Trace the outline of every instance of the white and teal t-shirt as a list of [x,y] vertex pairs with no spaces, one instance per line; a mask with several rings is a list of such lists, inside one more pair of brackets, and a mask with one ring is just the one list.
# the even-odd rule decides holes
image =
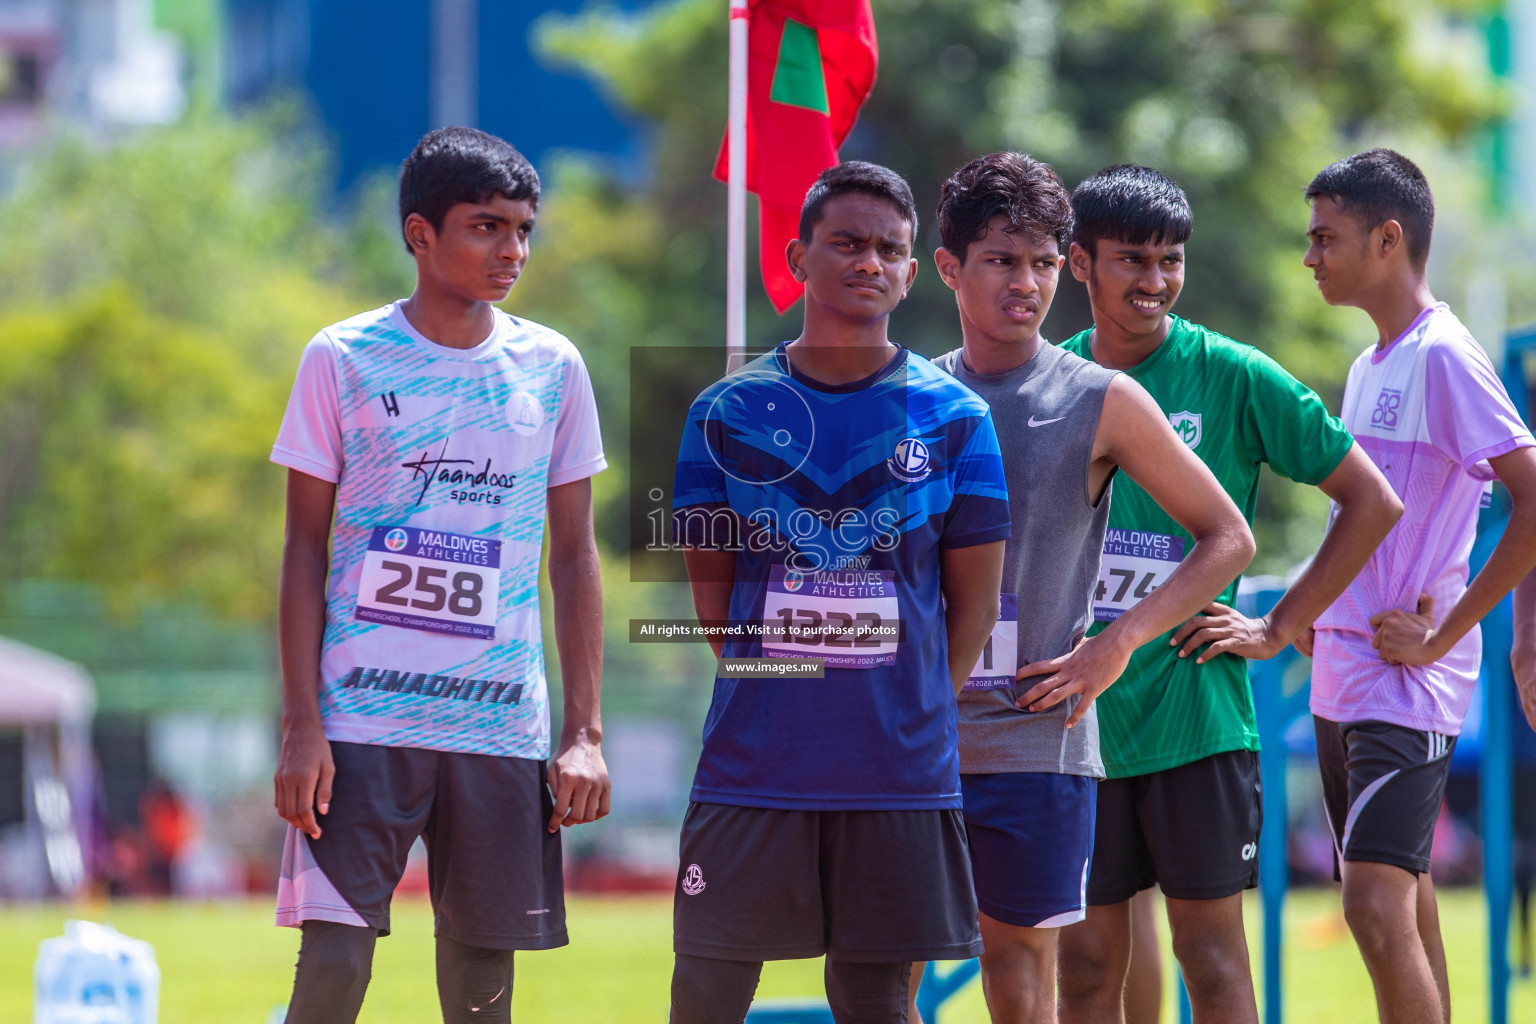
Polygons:
[[319,699],[328,740],[540,759],[548,757],[550,725],[541,633],[538,579],[548,488],[586,478],[606,468],[591,382],[577,348],[561,334],[497,310],[495,328],[483,343],[466,351],[440,346],[418,334],[395,303],[328,327],[306,346],[271,461],[337,484]]

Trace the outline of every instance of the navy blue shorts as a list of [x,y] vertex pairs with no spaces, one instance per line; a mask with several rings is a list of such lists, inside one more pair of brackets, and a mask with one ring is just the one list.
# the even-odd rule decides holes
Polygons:
[[1061,927],[1085,919],[1087,871],[1092,854],[1098,780],[1090,777],[1051,773],[962,774],[964,810],[974,882],[980,911],[995,920],[1019,927]]

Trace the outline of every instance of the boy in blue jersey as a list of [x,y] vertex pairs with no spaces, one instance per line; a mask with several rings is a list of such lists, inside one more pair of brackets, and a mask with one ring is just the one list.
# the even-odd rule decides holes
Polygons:
[[[601,599],[589,479],[605,465],[590,381],[576,347],[558,333],[496,310],[525,266],[540,191],[535,170],[506,142],[468,128],[447,128],[424,136],[401,170],[402,235],[418,269],[411,297],[324,329],[308,345],[271,459],[288,468],[287,525],[278,610],[284,721],[274,802],[289,824],[278,894],[278,923],[303,929],[288,1024],[334,1024],[356,1020],[369,979],[375,940],[389,932],[389,902],[416,837],[426,839],[437,940],[437,979],[444,1022],[509,1021],[514,950],[565,945],[559,827],[600,818],[608,809],[609,783],[600,750]],[[551,585],[565,701],[561,745],[552,763],[537,584],[545,516],[549,521]]]
[[739,1024],[748,1010],[764,960],[826,956],[826,990],[837,1021],[898,1022],[906,1019],[909,965],[913,960],[969,958],[981,951],[959,789],[955,698],[998,616],[1003,543],[1011,529],[998,445],[986,404],[928,361],[887,340],[888,318],[915,278],[916,214],[908,184],[886,168],[852,161],[825,172],[806,196],[797,240],[786,251],[791,271],[807,286],[802,334],[705,390],[691,407],[677,466],[673,513],[701,623],[726,623],[732,632],[713,644],[721,659],[683,835],[673,943],[672,1024]]

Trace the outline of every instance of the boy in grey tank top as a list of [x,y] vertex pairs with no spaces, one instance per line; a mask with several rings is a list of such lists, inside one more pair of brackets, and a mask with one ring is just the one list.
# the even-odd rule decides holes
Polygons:
[[[1098,779],[1103,776],[1092,703],[1119,675],[1135,648],[1196,614],[1249,562],[1254,543],[1242,515],[1208,470],[1179,439],[1156,404],[1134,380],[1048,344],[1038,332],[1053,299],[1072,223],[1070,197],[1052,168],[1027,156],[1004,152],[973,160],[944,183],[937,215],[944,247],[934,254],[938,272],[956,295],[965,346],[935,360],[990,404],[1002,451],[1014,528],[1005,550],[1001,617],[959,700],[961,770],[966,822],[985,951],[980,961],[993,1022],[1054,1022],[1057,929],[1083,919]],[[1110,500],[1110,478],[1121,467],[1191,533],[1197,542],[1167,581],[1087,642]]]

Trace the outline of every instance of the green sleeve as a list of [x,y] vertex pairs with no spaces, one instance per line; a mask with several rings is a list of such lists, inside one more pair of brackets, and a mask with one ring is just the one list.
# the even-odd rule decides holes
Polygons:
[[1255,462],[1267,462],[1279,474],[1304,484],[1316,485],[1334,471],[1352,446],[1354,440],[1339,418],[1329,413],[1321,398],[1268,356],[1256,350],[1251,353],[1248,366],[1249,398],[1242,421],[1245,447]]

